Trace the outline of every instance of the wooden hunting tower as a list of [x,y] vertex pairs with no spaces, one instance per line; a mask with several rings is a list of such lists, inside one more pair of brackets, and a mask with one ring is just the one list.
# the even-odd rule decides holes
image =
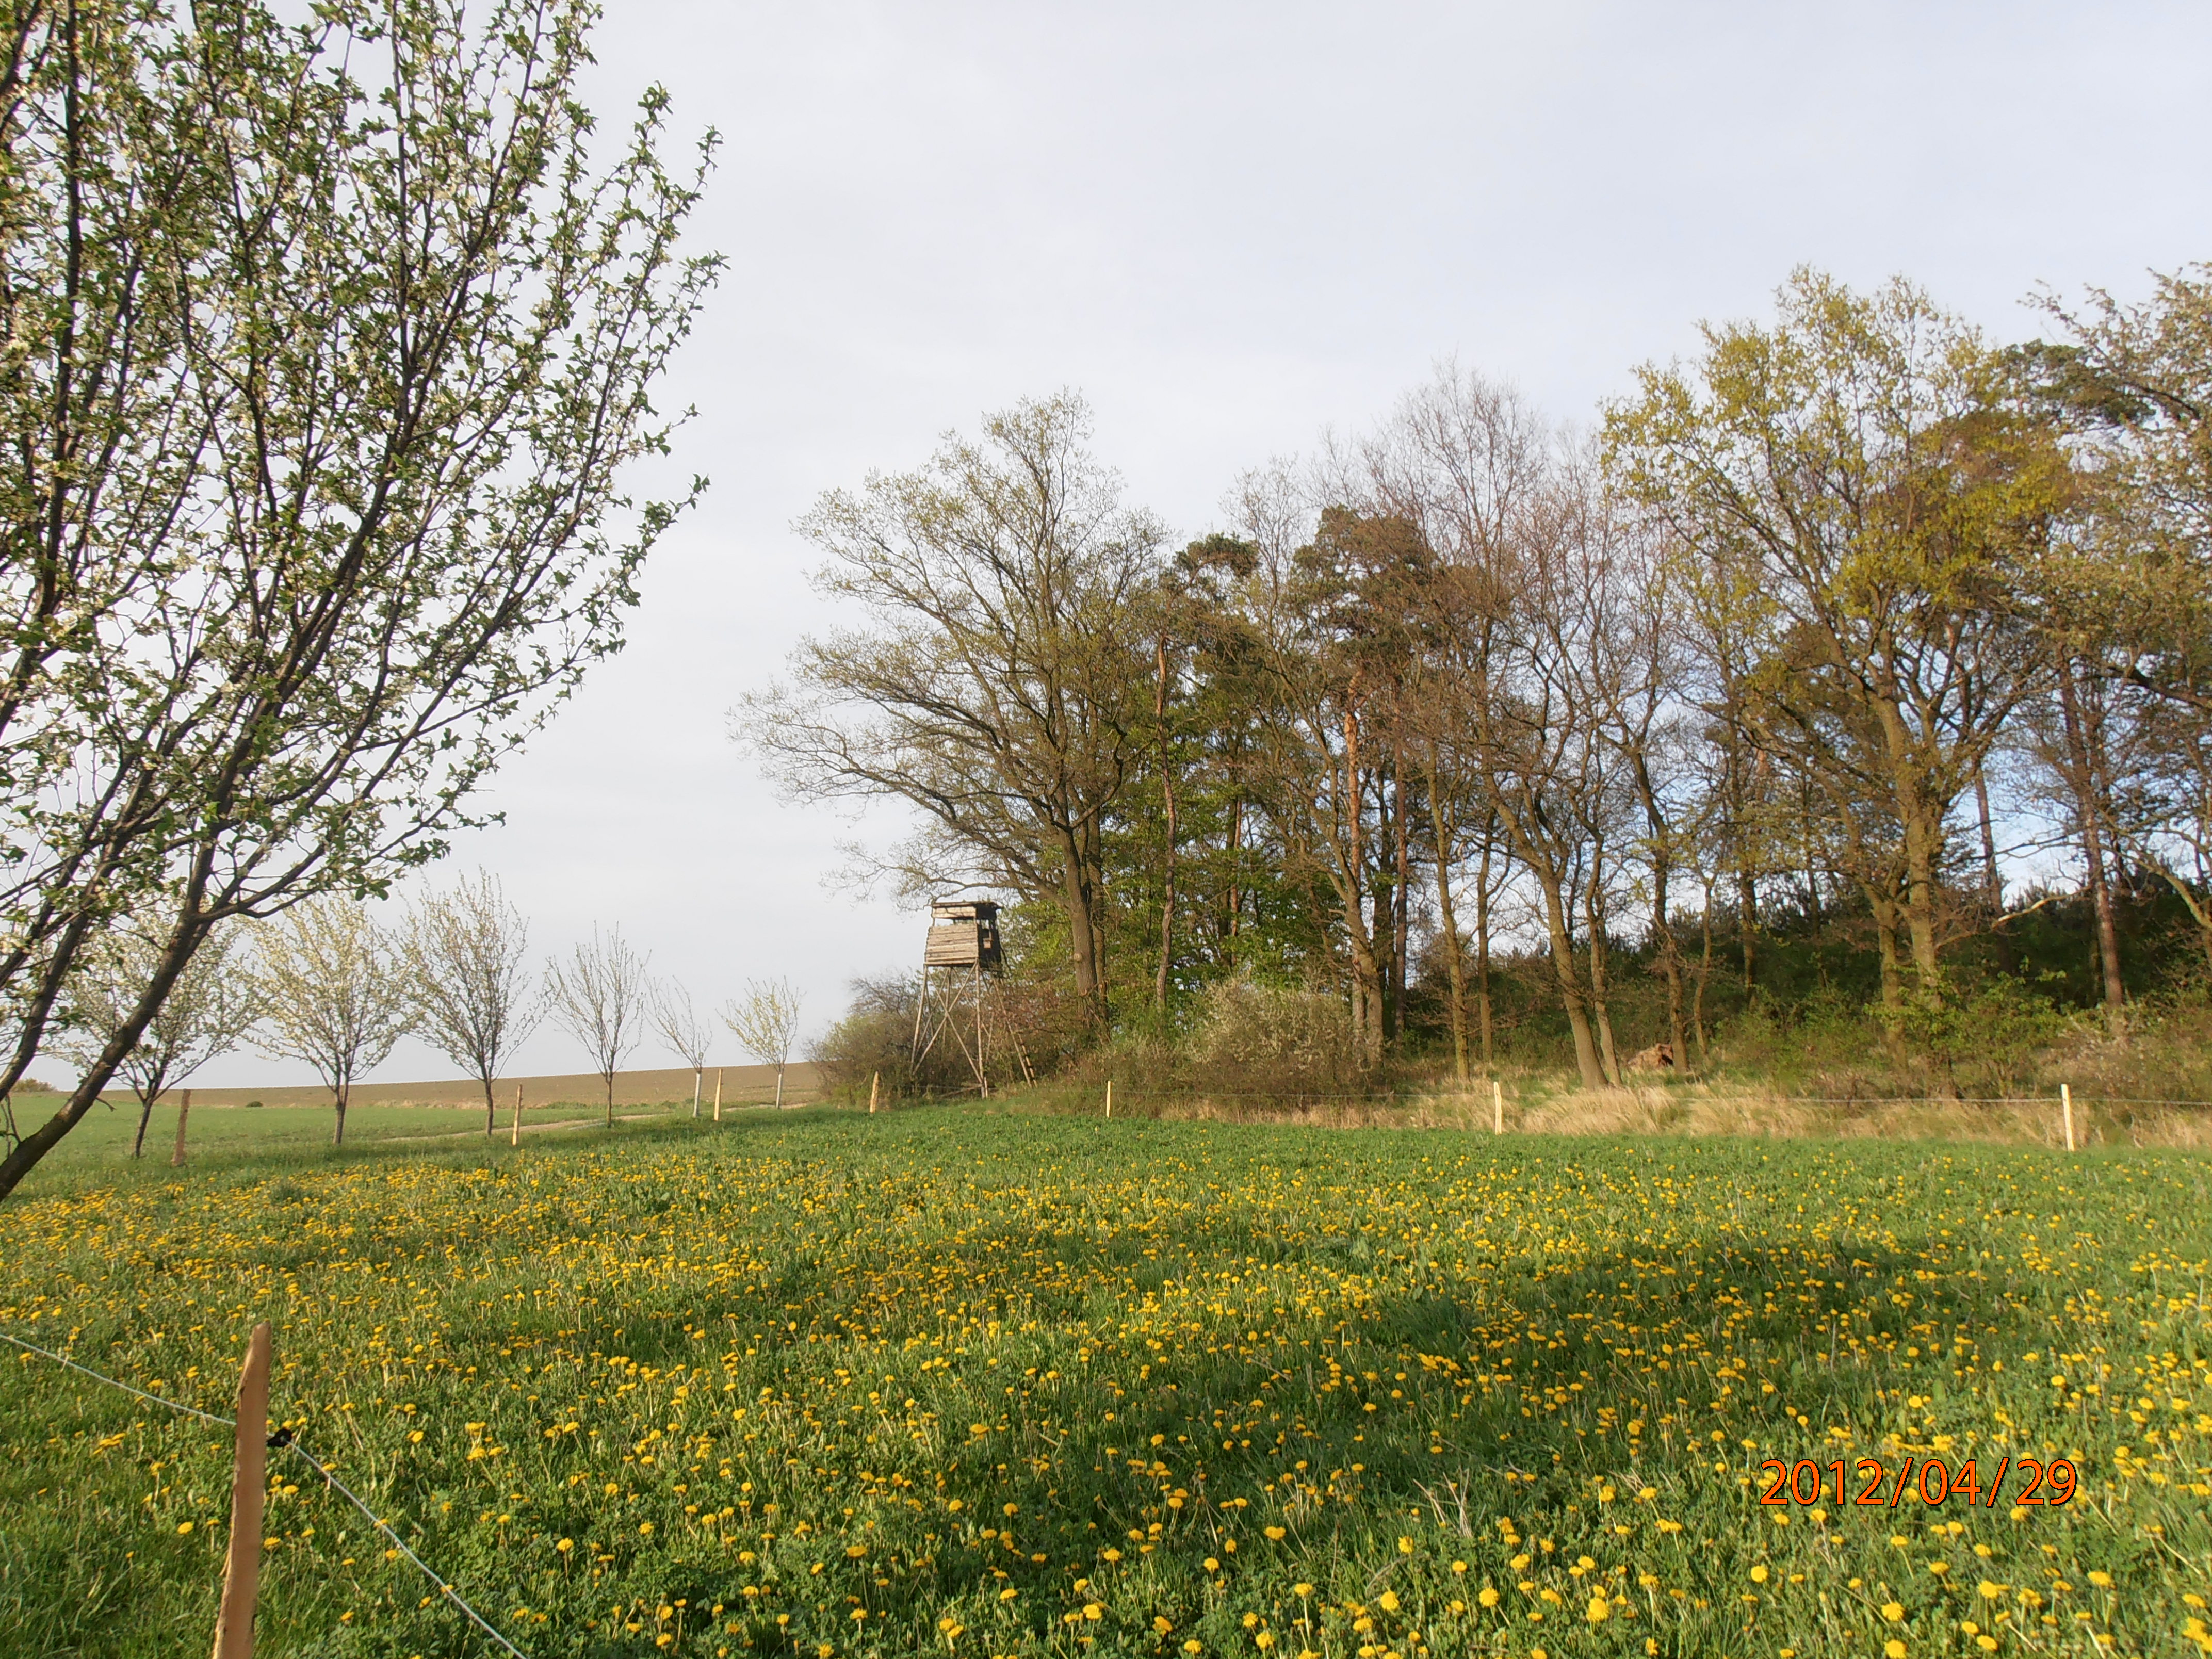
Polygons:
[[927,935],[911,1054],[915,1067],[948,1035],[970,1065],[980,1094],[988,1097],[986,975],[995,976],[1002,968],[996,903],[986,901],[945,901],[932,904],[932,923]]
[[988,901],[935,902],[932,908],[932,923],[925,945],[925,969],[971,967],[988,972],[997,973],[1000,965],[1000,951],[996,919],[999,906]]

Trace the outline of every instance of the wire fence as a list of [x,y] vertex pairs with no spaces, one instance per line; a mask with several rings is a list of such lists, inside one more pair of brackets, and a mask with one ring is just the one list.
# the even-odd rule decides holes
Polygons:
[[[291,1451],[309,1465],[325,1486],[347,1501],[401,1555],[436,1587],[440,1595],[514,1659],[528,1659],[526,1654],[465,1601],[450,1583],[422,1560],[392,1526],[337,1477],[334,1468],[313,1456],[294,1430],[284,1428],[268,1437],[269,1449]],[[0,1330],[0,1340],[55,1363],[103,1385],[175,1413],[235,1431],[236,1421],[156,1395],[86,1367],[71,1358]]]
[[[1487,1081],[1468,1087],[1351,1093],[1200,1088],[1147,1089],[1115,1081],[1115,1104],[1197,1103],[1211,1101],[1257,1101],[1284,1108],[1337,1104],[1412,1108],[1466,1101],[1486,1104],[1491,1100]],[[1914,1105],[1958,1106],[1965,1105],[2057,1109],[2062,1099],[2058,1094],[2006,1097],[1864,1094],[1826,1096],[1752,1092],[1723,1092],[1689,1097],[1718,1103],[1786,1106],[1829,1104],[1863,1108]],[[2212,1100],[2084,1095],[2076,1091],[2071,1097],[2075,1109],[2112,1106],[2212,1110]],[[1633,1081],[1589,1093],[1651,1094],[1669,1098],[1678,1098],[1663,1081]],[[1510,1105],[1529,1104],[1511,1085],[1504,1085],[1504,1099]],[[1547,1092],[1542,1098],[1546,1103],[1558,1097]]]

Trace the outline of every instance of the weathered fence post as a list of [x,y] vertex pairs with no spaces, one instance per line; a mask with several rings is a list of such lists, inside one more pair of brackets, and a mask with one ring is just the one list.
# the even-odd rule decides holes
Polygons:
[[265,1320],[256,1325],[250,1338],[238,1392],[230,1540],[212,1659],[252,1659],[254,1613],[263,1544],[261,1530],[267,1449],[268,1381],[271,1354],[271,1327]]
[[191,1103],[191,1089],[186,1088],[180,1091],[179,1109],[171,1167],[182,1167],[185,1164],[186,1123]]
[[722,1071],[718,1067],[714,1093],[713,1114],[714,1121],[719,1123],[721,1120],[722,1104]]
[[2061,1083],[2062,1118],[2066,1150],[2070,1153],[2075,1150],[2075,1140],[2070,1089],[2070,1084]]
[[1502,1085],[1494,1079],[1491,1085],[1492,1098],[1493,1115],[1493,1134],[1502,1134],[1503,1127]]
[[1104,1116],[1110,1121],[1113,1099],[1113,1082],[1110,1078],[1106,1082],[1105,1090]]
[[877,1113],[880,1079],[880,1073],[878,1070],[872,1075],[871,1091],[869,1098],[868,1111],[871,1115]]
[[511,1146],[518,1146],[523,1112],[523,1085],[518,1079],[512,1115],[511,1128]]

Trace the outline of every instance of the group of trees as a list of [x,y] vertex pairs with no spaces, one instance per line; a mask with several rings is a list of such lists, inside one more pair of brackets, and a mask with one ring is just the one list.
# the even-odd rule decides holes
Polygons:
[[[273,921],[238,924],[212,937],[119,1066],[141,1108],[131,1155],[140,1157],[155,1101],[211,1060],[249,1040],[268,1055],[306,1063],[333,1096],[336,1141],[342,1143],[353,1083],[385,1061],[401,1036],[414,1034],[465,1070],[483,1089],[487,1136],[495,1125],[495,1085],[516,1049],[549,1017],[586,1048],[605,1085],[607,1121],[611,1124],[616,1076],[651,1029],[695,1071],[694,1116],[714,1036],[682,985],[651,977],[647,962],[613,928],[549,961],[534,986],[527,969],[528,926],[493,877],[480,871],[447,891],[425,895],[392,930],[379,926],[359,902],[335,895],[307,899]],[[94,946],[60,1020],[63,1052],[82,1064],[101,1055],[158,964],[158,940],[117,929]],[[749,1054],[777,1069],[776,1103],[798,1031],[800,998],[786,980],[750,981],[717,1015]]]
[[61,1108],[0,1152],[1,1196],[70,1131],[155,1029],[201,954],[224,931],[319,896],[361,899],[441,853],[486,775],[620,640],[641,560],[701,486],[656,502],[624,494],[631,464],[666,452],[671,425],[649,397],[720,266],[678,249],[713,145],[687,175],[664,165],[665,99],[648,92],[627,136],[602,136],[580,94],[594,8],[586,0],[344,0],[301,9],[250,0],[10,0],[0,36],[0,1099],[22,1079],[64,1009],[89,1007],[93,957],[126,924],[145,954]]
[[2202,963],[2212,963],[2212,269],[2166,276],[2143,303],[2043,304],[2049,339],[2001,347],[1901,280],[1867,295],[1804,270],[1782,288],[1771,322],[1711,327],[1691,362],[1645,368],[1590,433],[1565,429],[1482,376],[1444,368],[1370,434],[1240,479],[1227,528],[1177,549],[1087,450],[1087,412],[1071,394],[1018,406],[910,473],[829,495],[801,526],[829,555],[821,586],[852,607],[852,627],[801,645],[787,684],[757,694],[735,720],[797,796],[890,795],[915,808],[917,834],[862,865],[921,892],[968,885],[1012,896],[1009,937],[1028,978],[1062,984],[1083,1034],[1151,1019],[1175,1027],[1207,985],[1242,976],[1338,991],[1367,1066],[1404,1043],[1417,1003],[1436,1011],[1460,1076],[1493,1057],[1495,957],[1540,970],[1583,1079],[1618,1081],[1630,1059],[1614,1027],[1626,973],[1662,988],[1663,1063],[1705,1063],[1717,984],[1756,994],[1766,932],[1787,915],[1857,942],[1875,1014],[1896,1043],[1959,1009],[1972,971],[2005,969],[2008,929],[2071,878],[2093,915],[2098,1001],[2124,1037],[2130,907],[2161,890],[2192,918]]

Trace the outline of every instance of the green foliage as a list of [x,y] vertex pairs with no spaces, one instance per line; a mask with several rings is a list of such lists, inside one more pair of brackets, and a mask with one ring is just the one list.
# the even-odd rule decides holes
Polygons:
[[2035,1052],[2053,1043],[2065,1029],[2066,1020],[2050,1001],[2016,979],[1997,978],[1967,992],[1948,981],[1911,988],[1894,1008],[1876,1007],[1871,1012],[1882,1028],[1948,1086],[1997,1096],[2011,1093],[2031,1072]]
[[720,265],[678,246],[714,147],[710,136],[687,176],[665,164],[667,100],[648,88],[626,134],[609,143],[580,97],[593,10],[585,0],[337,3],[277,10],[249,0],[187,7],[98,1],[11,13],[9,99],[0,102],[0,258],[12,343],[1,369],[0,628],[13,643],[0,692],[2,1003],[15,1022],[0,1079],[27,1066],[90,939],[121,915],[158,938],[159,963],[64,1110],[0,1159],[2,1194],[81,1117],[214,927],[327,892],[358,899],[442,853],[483,781],[620,641],[646,554],[702,485],[660,501],[626,495],[634,464],[666,453],[672,425],[651,395]]
[[1207,991],[1190,1047],[1194,1088],[1283,1096],[1337,1092],[1358,1085],[1361,1067],[1347,1010],[1342,998],[1325,994],[1283,988],[1242,978],[1217,984]]

